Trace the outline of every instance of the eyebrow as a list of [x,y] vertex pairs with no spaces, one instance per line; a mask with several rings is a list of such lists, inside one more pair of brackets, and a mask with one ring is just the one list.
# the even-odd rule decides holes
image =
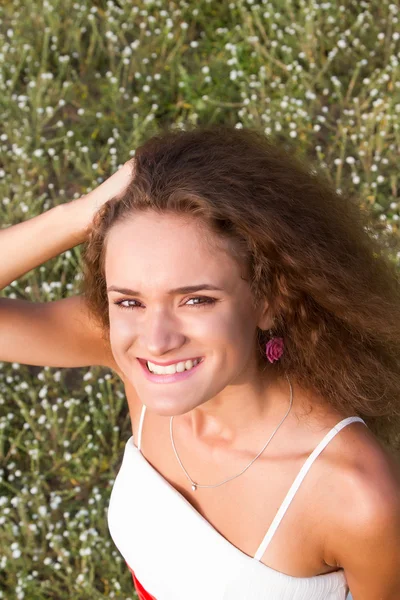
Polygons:
[[[198,284],[196,285],[179,287],[179,288],[172,289],[167,292],[169,295],[180,294],[192,293],[201,290],[223,291],[223,289],[209,284]],[[141,296],[141,292],[126,288],[121,288],[117,286],[111,286],[107,288],[107,292],[113,291],[118,292],[122,294],[134,296]]]

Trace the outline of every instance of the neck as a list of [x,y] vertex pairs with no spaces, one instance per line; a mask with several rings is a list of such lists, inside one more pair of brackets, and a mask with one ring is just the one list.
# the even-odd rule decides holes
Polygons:
[[[268,369],[259,377],[229,386],[215,397],[187,413],[186,418],[190,436],[195,439],[207,444],[234,447],[249,447],[249,441],[255,441],[259,434],[263,439],[268,432],[272,431],[285,415],[290,405],[290,386],[286,377],[278,378],[274,375],[273,369]],[[293,390],[293,405],[295,400],[295,394]]]

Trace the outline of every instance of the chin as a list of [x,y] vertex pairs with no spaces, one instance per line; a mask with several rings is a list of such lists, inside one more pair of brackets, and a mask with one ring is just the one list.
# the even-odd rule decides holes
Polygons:
[[158,398],[156,402],[145,403],[148,410],[159,416],[168,417],[177,416],[185,414],[189,412],[198,406],[203,403],[197,403],[193,406],[194,405],[184,405],[181,403],[176,402],[176,400],[165,400]]

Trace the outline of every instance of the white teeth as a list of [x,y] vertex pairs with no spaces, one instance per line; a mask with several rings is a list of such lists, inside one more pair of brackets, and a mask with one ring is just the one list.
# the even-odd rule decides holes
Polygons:
[[198,364],[202,359],[198,358],[193,361],[189,360],[180,362],[164,367],[147,361],[147,365],[150,371],[154,373],[159,375],[166,374],[173,374],[177,372],[179,373],[185,370],[189,370]]

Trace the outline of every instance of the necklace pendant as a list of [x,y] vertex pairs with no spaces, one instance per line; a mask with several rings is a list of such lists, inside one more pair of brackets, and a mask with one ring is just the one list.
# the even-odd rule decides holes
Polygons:
[[196,491],[197,487],[196,484],[194,484],[191,486],[193,491]]

